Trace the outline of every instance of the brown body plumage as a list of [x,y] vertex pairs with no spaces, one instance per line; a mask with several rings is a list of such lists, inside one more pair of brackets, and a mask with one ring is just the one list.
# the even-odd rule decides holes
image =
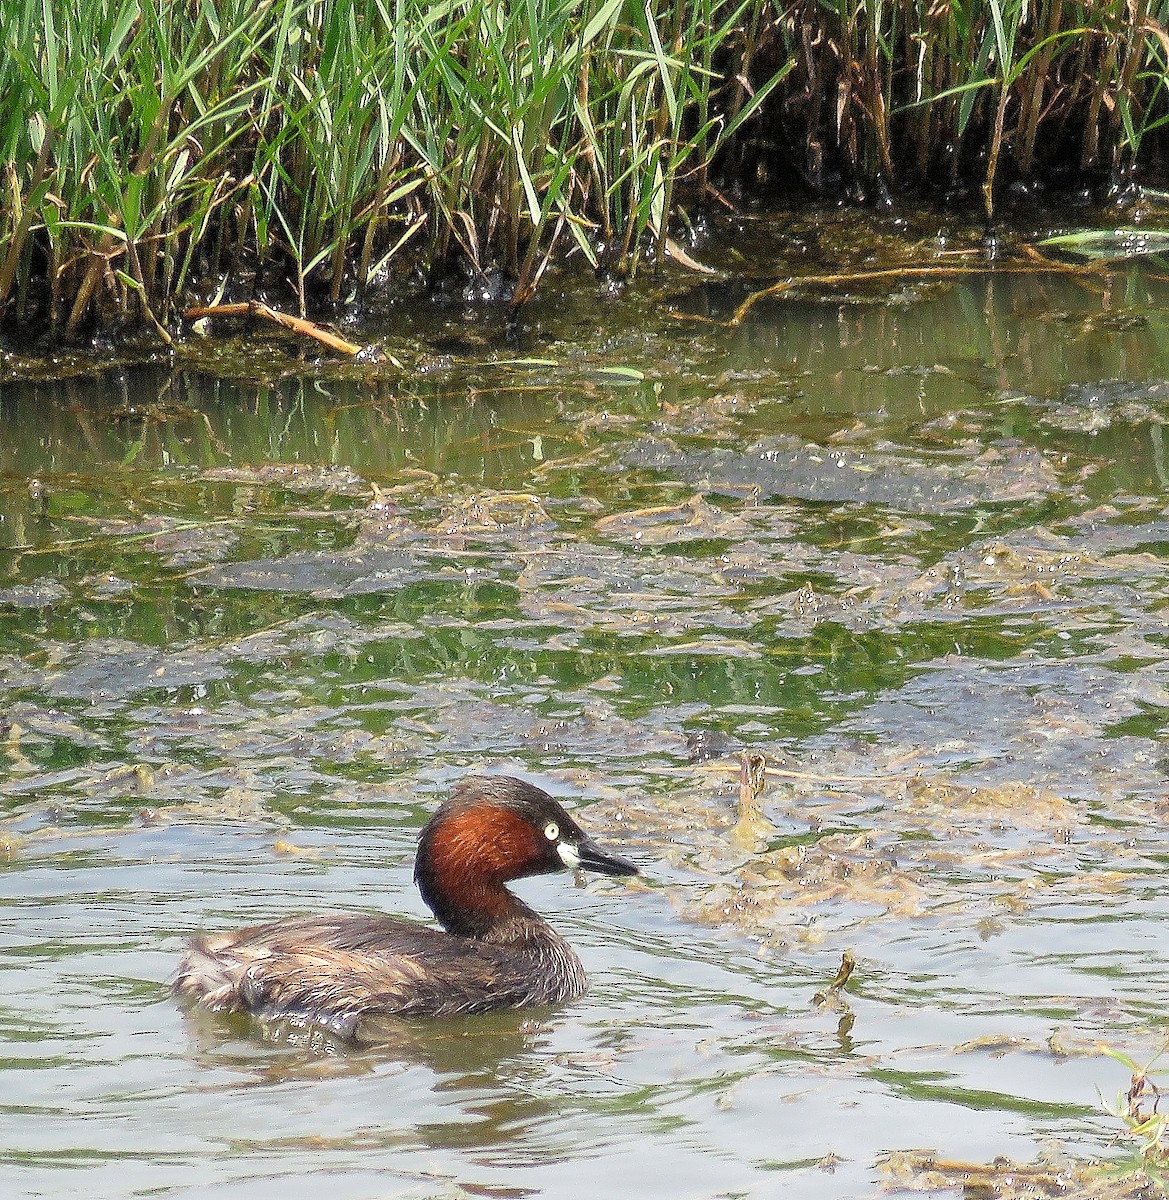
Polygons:
[[509,777],[470,777],[462,779],[422,832],[414,874],[423,897],[447,932],[395,918],[358,914],[289,918],[239,931],[194,939],[183,958],[172,991],[181,999],[215,1011],[249,1012],[261,1018],[321,1026],[341,1038],[362,1038],[363,1026],[386,1017],[444,1016],[553,1003],[578,997],[585,989],[584,970],[572,949],[544,920],[503,886],[508,880],[579,866],[615,875],[637,874],[636,866],[595,846],[559,804],[537,787]]

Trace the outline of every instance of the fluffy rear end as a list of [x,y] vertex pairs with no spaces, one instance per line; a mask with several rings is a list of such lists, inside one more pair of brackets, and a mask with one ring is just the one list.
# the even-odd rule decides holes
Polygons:
[[172,985],[172,994],[186,1003],[192,1003],[214,1011],[240,1012],[245,1006],[241,994],[241,981],[246,965],[228,952],[235,938],[229,935],[217,937],[202,936],[191,941],[180,963],[177,976]]

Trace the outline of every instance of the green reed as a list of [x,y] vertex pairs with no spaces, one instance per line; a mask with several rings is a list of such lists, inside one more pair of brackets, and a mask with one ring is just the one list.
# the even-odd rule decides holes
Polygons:
[[1081,171],[1118,176],[1162,156],[1169,112],[1167,0],[969,0],[695,0],[233,0],[0,0],[0,325],[28,324],[72,336],[101,318],[147,324],[164,337],[184,296],[289,290],[302,311],[359,294],[407,255],[440,275],[456,266],[483,282],[497,269],[510,279],[516,305],[532,297],[549,263],[570,253],[623,275],[668,252],[668,237],[686,208],[769,177],[858,190],[980,186],[988,215],[1006,177],[1040,175],[1069,163]]

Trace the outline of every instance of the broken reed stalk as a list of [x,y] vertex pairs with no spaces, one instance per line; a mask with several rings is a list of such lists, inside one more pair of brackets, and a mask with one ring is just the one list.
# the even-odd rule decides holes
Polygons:
[[182,312],[183,318],[190,321],[212,318],[250,316],[267,320],[318,342],[332,350],[351,356],[361,352],[362,347],[335,334],[314,322],[275,310],[265,303],[257,301],[191,307]]

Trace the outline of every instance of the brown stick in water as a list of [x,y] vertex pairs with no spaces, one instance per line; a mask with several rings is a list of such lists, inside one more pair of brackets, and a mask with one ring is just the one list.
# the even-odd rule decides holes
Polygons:
[[355,355],[361,351],[362,347],[344,339],[315,323],[279,311],[260,301],[242,302],[187,308],[183,313],[184,319],[195,320],[212,317],[247,316],[262,317],[302,335],[316,340],[330,349],[344,354]]

